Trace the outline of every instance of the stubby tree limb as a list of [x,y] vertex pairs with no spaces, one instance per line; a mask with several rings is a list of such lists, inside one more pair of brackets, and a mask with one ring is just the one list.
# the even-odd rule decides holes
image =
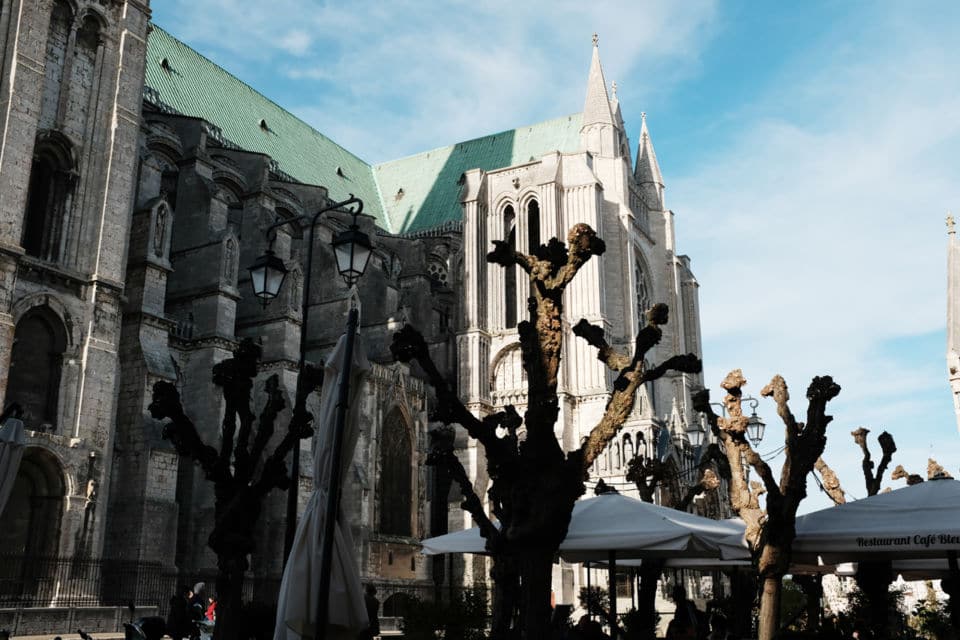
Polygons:
[[825,462],[821,456],[815,464],[814,468],[821,476],[823,489],[835,504],[844,504],[846,501],[845,493],[841,485],[839,478],[829,465]]
[[878,438],[882,452],[881,461],[874,475],[874,465],[868,445],[867,436],[871,431],[862,426],[850,433],[863,452],[862,467],[866,490],[868,496],[877,495],[880,490],[883,476],[887,469],[897,448],[892,435],[885,431]]
[[[660,326],[667,323],[669,315],[667,305],[657,304],[647,312],[648,324],[638,333],[634,351],[627,365],[619,369],[619,373],[613,384],[614,389],[603,416],[581,446],[583,468],[587,470],[616,434],[633,409],[636,399],[636,393],[641,385],[660,378],[671,370],[687,373],[700,373],[703,364],[695,354],[672,356],[662,363],[647,369],[644,360],[647,352],[659,342],[662,336]],[[597,328],[585,329],[583,320],[576,326],[581,329],[576,333],[598,349],[598,358],[612,368],[616,367],[627,361],[624,355],[613,355],[603,336],[602,331]]]

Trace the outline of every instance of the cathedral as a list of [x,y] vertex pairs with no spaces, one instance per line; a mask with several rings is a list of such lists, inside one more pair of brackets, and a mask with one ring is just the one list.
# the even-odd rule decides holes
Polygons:
[[[213,521],[213,488],[189,460],[181,460],[147,410],[155,381],[175,383],[187,412],[208,443],[217,444],[224,403],[210,372],[244,338],[256,339],[263,351],[257,398],[269,376],[277,373],[288,400],[279,424],[286,424],[295,389],[301,332],[306,332],[307,360],[320,363],[342,333],[352,294],[338,276],[330,240],[350,222],[342,212],[324,216],[316,229],[306,327],[301,316],[308,223],[283,225],[269,241],[264,231],[279,219],[300,217],[355,194],[364,204],[360,225],[373,241],[373,257],[358,286],[362,341],[373,366],[360,391],[362,434],[342,491],[364,580],[377,585],[387,616],[391,597],[402,594],[429,598],[440,587],[482,584],[487,578],[484,558],[427,558],[420,553],[420,539],[472,526],[456,495],[424,464],[433,396],[417,369],[393,361],[388,348],[393,331],[408,323],[423,331],[435,359],[471,411],[481,417],[512,403],[522,414],[527,392],[516,330],[530,292],[520,271],[487,264],[485,256],[497,239],[525,252],[585,221],[606,241],[607,254],[587,264],[567,291],[566,313],[603,327],[612,343],[627,350],[653,302],[669,304],[670,321],[651,359],[701,350],[697,283],[687,256],[677,254],[674,220],[644,113],[636,146],[627,138],[623,107],[603,75],[597,38],[585,56],[584,104],[578,112],[375,165],[362,160],[152,23],[148,0],[3,0],[0,27],[0,389],[4,406],[16,401],[22,407],[28,442],[14,490],[0,518],[0,628],[15,594],[30,607],[70,607],[81,603],[64,594],[89,591],[90,580],[68,591],[81,561],[122,568],[119,585],[138,584],[137,604],[164,606],[170,592],[146,593],[161,575],[184,583],[212,579],[217,564],[206,543]],[[687,429],[701,422],[691,405],[690,390],[703,385],[699,375],[674,373],[641,390],[634,412],[591,474],[629,494],[625,465],[636,453],[659,457],[675,467],[668,493],[694,481]],[[567,325],[560,378],[561,414],[555,433],[566,449],[576,447],[603,412],[611,380],[592,348],[575,338]],[[259,549],[251,556],[250,598],[274,598],[282,566],[286,495],[270,494],[259,524]],[[266,307],[253,295],[248,268],[269,246],[290,270],[279,297]],[[457,451],[481,496],[488,486],[482,450],[462,432]],[[584,578],[581,567],[563,564],[553,578],[556,602],[574,603]],[[313,487],[311,440],[301,442],[299,496],[301,513]],[[695,508],[715,518],[722,513],[719,500],[707,496]],[[54,577],[48,573],[65,562],[72,570]],[[95,603],[110,605],[103,584]]]

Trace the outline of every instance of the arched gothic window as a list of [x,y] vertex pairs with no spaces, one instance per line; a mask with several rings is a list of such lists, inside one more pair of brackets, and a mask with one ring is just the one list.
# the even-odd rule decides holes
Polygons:
[[10,369],[5,398],[6,403],[18,402],[23,410],[25,427],[35,430],[56,430],[62,357],[66,347],[66,334],[58,317],[50,309],[38,308],[27,313],[18,323],[15,330]]
[[90,109],[90,98],[97,82],[96,66],[97,52],[100,42],[100,24],[93,15],[89,14],[83,18],[76,32],[70,65],[70,75],[67,91],[66,103],[63,109],[65,115],[62,124],[64,130],[75,135],[79,139],[85,139],[91,116]]
[[[517,265],[512,265],[504,268],[504,274],[505,284],[504,288],[505,328],[513,328],[517,326]],[[513,207],[508,205],[504,211],[504,238],[512,250],[516,250],[516,237],[515,212]]]
[[527,221],[528,237],[528,249],[529,253],[533,254],[535,250],[540,244],[540,209],[537,200],[531,200],[528,205],[527,209],[528,217]]
[[47,132],[37,142],[32,166],[21,242],[25,252],[29,255],[53,262],[61,262],[66,239],[65,233],[75,175],[72,151],[66,138],[61,135]]
[[55,127],[59,108],[61,92],[63,85],[63,74],[67,59],[67,52],[73,15],[69,3],[63,0],[54,1],[47,33],[46,53],[45,58],[43,88],[39,126],[45,129],[51,129]]
[[381,470],[379,504],[381,533],[402,536],[411,536],[412,504],[412,443],[409,430],[400,413],[395,411],[388,416],[383,428],[380,444],[380,456]]
[[644,272],[641,259],[638,255],[635,260],[635,292],[637,308],[637,315],[639,327],[646,326],[646,312],[651,306],[648,282]]

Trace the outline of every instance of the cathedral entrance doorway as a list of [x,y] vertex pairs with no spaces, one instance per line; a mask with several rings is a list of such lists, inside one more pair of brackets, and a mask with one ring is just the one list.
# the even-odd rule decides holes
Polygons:
[[31,601],[42,599],[45,591],[51,588],[49,576],[56,563],[55,557],[59,547],[66,488],[65,476],[61,464],[53,454],[40,447],[27,447],[22,459],[11,496],[0,518],[4,525],[0,529],[0,600],[9,600],[12,596]]

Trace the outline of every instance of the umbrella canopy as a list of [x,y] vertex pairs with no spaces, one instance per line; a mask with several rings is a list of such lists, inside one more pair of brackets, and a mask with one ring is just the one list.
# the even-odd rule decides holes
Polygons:
[[[278,601],[275,640],[298,640],[305,636],[312,638],[317,612],[323,534],[327,491],[321,479],[330,477],[332,437],[335,421],[339,373],[346,357],[346,334],[340,338],[327,362],[321,397],[314,462],[315,489],[299,522],[290,555],[283,575]],[[368,624],[361,581],[349,528],[345,523],[342,507],[335,533],[329,595],[329,629],[325,637],[329,639],[354,639]],[[360,391],[362,380],[369,368],[361,340],[356,335],[352,358],[349,394],[349,409],[342,439],[341,479],[351,465],[360,431],[358,423],[359,404],[356,400]]]
[[[617,559],[634,558],[672,557],[750,559],[749,553],[742,541],[743,525],[735,521],[718,521],[649,503],[611,492],[575,503],[566,537],[560,546],[560,554],[565,560],[573,562],[608,560],[610,551],[615,551]],[[423,540],[423,553],[430,555],[442,553],[485,553],[485,540],[480,536],[479,527]]]
[[795,560],[820,555],[824,562],[845,562],[859,560],[901,560],[946,558],[950,552],[960,552],[960,482],[952,479],[940,479],[902,488],[797,517],[793,554]]
[[25,446],[25,439],[23,422],[15,418],[8,418],[0,428],[0,515],[2,515],[5,507],[13,488]]

